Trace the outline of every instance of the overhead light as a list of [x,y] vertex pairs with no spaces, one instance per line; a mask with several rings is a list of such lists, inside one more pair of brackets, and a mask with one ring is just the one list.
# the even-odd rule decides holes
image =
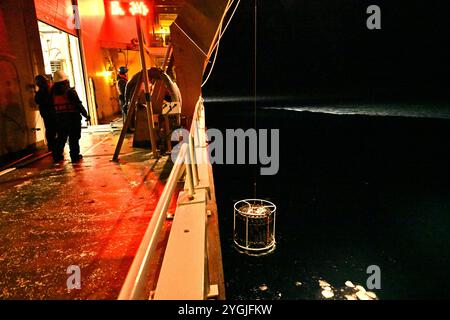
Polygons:
[[125,15],[125,11],[123,10],[119,1],[111,1],[111,14],[114,15],[121,15],[121,16]]
[[109,78],[112,76],[113,72],[111,71],[104,71],[102,72],[98,72],[97,71],[96,76],[100,77]]
[[140,15],[145,16],[148,14],[149,10],[145,3],[141,1],[133,1],[131,2],[130,3],[130,8],[129,10],[132,15]]

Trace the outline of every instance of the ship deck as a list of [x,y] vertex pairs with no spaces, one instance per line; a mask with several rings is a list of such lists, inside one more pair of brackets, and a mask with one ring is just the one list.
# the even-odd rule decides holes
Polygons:
[[[56,166],[48,156],[0,176],[0,299],[116,299],[166,181],[172,167],[170,156],[164,156],[156,160],[150,159],[150,150],[132,148],[132,135],[127,136],[123,145],[119,164],[111,160],[120,131],[108,130],[107,125],[105,130],[84,129],[80,143],[84,158],[80,164],[74,165],[70,162],[66,148],[66,162]],[[156,278],[170,228],[171,222],[165,220],[162,235],[149,284],[150,289]],[[81,273],[81,289],[68,290],[66,283],[69,276],[67,269],[71,265],[79,266]],[[177,192],[175,192],[168,212],[175,211]]]

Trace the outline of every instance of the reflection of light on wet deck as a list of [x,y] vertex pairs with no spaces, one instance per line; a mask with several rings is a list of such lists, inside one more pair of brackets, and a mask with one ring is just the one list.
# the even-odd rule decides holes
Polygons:
[[[100,132],[91,134],[83,132],[80,146],[84,159],[75,165],[70,162],[66,149],[66,161],[55,166],[50,155],[28,165],[18,164],[16,170],[0,176],[0,275],[0,299],[115,299],[137,248],[164,186],[166,177],[171,167],[170,156],[164,156],[157,160],[150,158],[148,149],[137,149],[132,147],[132,135],[126,137],[119,164],[111,161],[118,133]],[[82,277],[81,290],[69,290],[66,286],[66,268],[70,265],[80,266]],[[176,192],[169,207],[173,212],[177,197]],[[166,235],[171,225],[168,221],[163,232]]]

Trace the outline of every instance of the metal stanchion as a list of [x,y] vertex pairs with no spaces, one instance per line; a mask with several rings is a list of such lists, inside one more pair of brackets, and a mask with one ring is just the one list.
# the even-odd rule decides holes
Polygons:
[[189,200],[192,200],[194,197],[195,192],[194,185],[193,176],[193,172],[191,163],[190,154],[189,150],[187,150],[185,158],[186,171],[186,175],[188,190],[188,194]]
[[136,24],[138,36],[140,56],[141,64],[143,72],[144,89],[145,93],[146,107],[147,115],[149,123],[149,131],[151,142],[152,153],[154,158],[158,158],[157,144],[154,127],[153,112],[151,100],[150,90],[148,80],[148,75],[146,65],[144,50],[143,37],[141,27],[140,17],[138,14],[136,17]]
[[195,145],[194,138],[192,134],[190,134],[189,137],[189,150],[193,175],[193,180],[194,186],[197,186],[199,184],[199,180],[197,164],[195,152]]

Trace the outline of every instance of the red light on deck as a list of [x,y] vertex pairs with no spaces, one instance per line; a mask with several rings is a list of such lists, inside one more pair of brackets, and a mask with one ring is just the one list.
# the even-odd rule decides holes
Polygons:
[[137,14],[145,16],[148,14],[149,10],[145,3],[141,1],[134,1],[130,3],[130,13],[133,15],[137,15]]
[[149,9],[147,5],[146,5],[144,1],[135,1],[127,2],[115,1],[111,1],[110,4],[110,11],[112,16],[138,15],[147,16],[148,12],[149,14]]

